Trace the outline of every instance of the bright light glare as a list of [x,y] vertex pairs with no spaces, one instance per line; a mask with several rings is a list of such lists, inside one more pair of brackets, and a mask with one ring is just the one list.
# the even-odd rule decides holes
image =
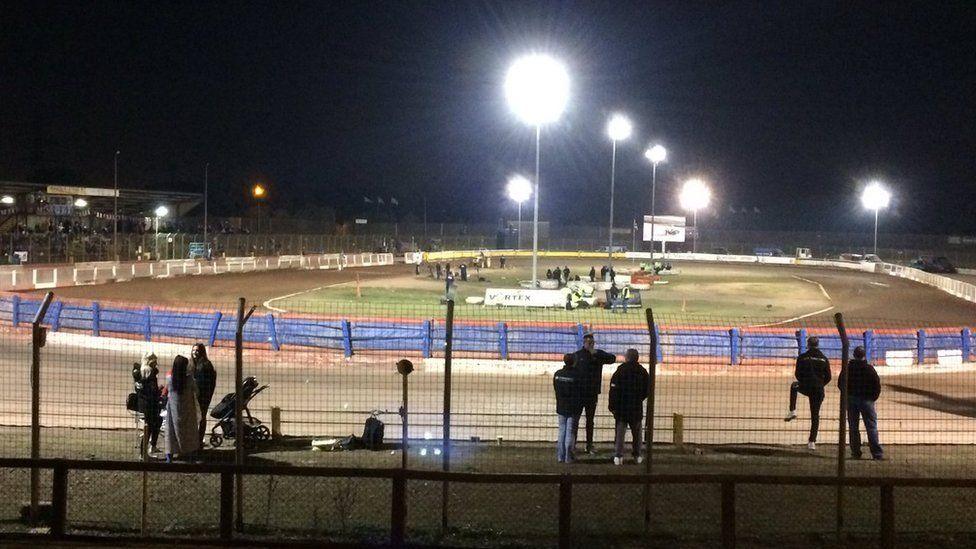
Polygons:
[[81,198],[77,198],[74,202],[74,206],[77,208],[82,209],[87,207],[88,203],[85,199]]
[[158,217],[165,217],[169,214],[169,209],[165,206],[158,206],[155,210],[155,215]]
[[666,160],[667,152],[665,148],[662,145],[658,144],[648,148],[645,152],[645,156],[648,160],[654,164],[657,164]]
[[517,59],[510,67],[505,77],[504,92],[509,106],[519,119],[530,126],[540,126],[558,120],[567,105],[569,97],[569,76],[563,64],[548,55],[542,54],[531,54]]
[[861,198],[862,203],[865,208],[873,210],[879,210],[887,207],[889,203],[891,195],[879,182],[875,181],[868,184],[863,191]]
[[263,198],[266,194],[266,190],[264,186],[260,184],[255,184],[252,189],[252,193],[253,197],[258,198]]
[[507,186],[507,192],[510,199],[520,204],[524,202],[530,198],[532,194],[532,186],[530,181],[526,178],[520,175],[515,175],[509,179]]
[[13,196],[6,195],[1,198],[0,199],[0,203],[7,205],[14,204],[15,200]]
[[618,113],[613,115],[608,122],[607,130],[609,137],[614,141],[626,140],[631,134],[633,129],[631,121],[624,115]]
[[711,192],[707,185],[699,179],[691,179],[685,182],[679,197],[680,204],[683,209],[695,212],[708,206],[711,196]]

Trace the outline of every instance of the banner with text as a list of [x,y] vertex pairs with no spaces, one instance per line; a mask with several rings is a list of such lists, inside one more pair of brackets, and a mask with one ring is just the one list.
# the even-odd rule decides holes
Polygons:
[[651,229],[653,221],[654,242],[685,242],[686,230],[686,218],[683,216],[654,216],[644,215],[643,241],[651,241]]
[[566,301],[566,290],[516,289],[494,289],[490,288],[485,290],[485,305],[532,307],[565,307]]

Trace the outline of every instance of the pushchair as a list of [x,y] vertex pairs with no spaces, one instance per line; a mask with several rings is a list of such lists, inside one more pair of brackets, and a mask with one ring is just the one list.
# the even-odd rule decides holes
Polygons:
[[[254,376],[244,378],[242,385],[243,431],[243,444],[245,448],[253,448],[258,441],[266,441],[271,439],[271,432],[269,428],[251,415],[248,405],[253,398],[268,387],[267,385],[260,386]],[[221,446],[224,440],[236,439],[238,435],[235,419],[236,393],[232,392],[224,396],[220,402],[211,410],[210,416],[218,421],[211,430],[210,441],[211,446],[215,448]]]

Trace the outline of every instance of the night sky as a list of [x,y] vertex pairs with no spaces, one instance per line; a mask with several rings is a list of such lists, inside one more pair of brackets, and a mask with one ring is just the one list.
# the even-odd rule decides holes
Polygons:
[[542,219],[579,225],[605,225],[609,199],[610,145],[603,126],[611,111],[629,112],[637,134],[618,148],[617,222],[624,227],[649,204],[650,166],[641,154],[651,140],[667,145],[671,157],[659,173],[660,213],[677,213],[677,182],[693,174],[708,180],[717,196],[703,223],[746,229],[870,230],[874,218],[859,205],[858,190],[872,176],[886,181],[896,195],[891,209],[882,213],[882,231],[976,233],[976,4],[969,2],[884,3],[774,2],[747,3],[625,2],[344,2],[189,3],[0,3],[0,179],[111,186],[113,152],[119,148],[121,186],[201,191],[205,163],[210,162],[213,211],[234,215],[244,203],[244,189],[255,180],[269,184],[277,208],[299,213],[317,205],[335,207],[341,220],[364,213],[363,196],[399,199],[398,219],[421,219],[423,196],[428,198],[430,220],[492,223],[515,212],[504,196],[505,179],[515,171],[532,172],[533,132],[514,118],[505,103],[501,86],[508,63],[520,53],[546,51],[567,63],[573,86],[570,107],[560,121],[542,132]]

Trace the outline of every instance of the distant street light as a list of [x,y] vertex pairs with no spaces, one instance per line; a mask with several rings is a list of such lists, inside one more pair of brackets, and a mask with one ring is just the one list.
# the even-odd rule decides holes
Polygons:
[[653,264],[655,250],[654,245],[655,214],[656,174],[658,164],[666,161],[667,151],[661,144],[657,144],[648,148],[645,152],[645,156],[652,164],[652,176],[651,233],[651,260]]
[[257,214],[257,222],[256,233],[260,233],[261,207],[261,202],[267,195],[267,191],[266,187],[259,183],[252,186],[251,193],[252,197],[256,200]]
[[697,214],[699,210],[707,207],[710,201],[711,196],[711,192],[707,185],[699,179],[690,179],[685,182],[679,197],[679,201],[682,208],[693,212],[694,224],[695,231],[693,242],[693,253],[697,253],[697,241],[698,235]]
[[0,203],[4,204],[5,205],[11,205],[15,203],[15,200],[13,196],[7,195],[5,195],[0,198]]
[[160,218],[165,217],[169,214],[169,210],[166,206],[160,205],[154,210],[155,218],[155,239],[154,237],[155,245],[156,259],[159,260],[160,259],[159,248],[159,240],[158,236],[159,232],[159,222]]
[[889,191],[878,181],[871,181],[864,189],[862,193],[861,199],[863,206],[867,209],[874,210],[875,217],[874,232],[874,241],[873,252],[876,256],[878,252],[877,239],[878,241],[878,230],[879,210],[888,206],[890,201],[891,195]]
[[74,206],[77,208],[82,209],[86,208],[88,206],[88,202],[85,199],[81,198],[77,198],[74,202]]
[[612,143],[611,181],[610,204],[609,236],[608,245],[608,261],[612,267],[613,239],[613,227],[615,172],[616,146],[618,141],[628,139],[632,132],[632,124],[628,118],[621,114],[617,113],[612,115],[608,123],[607,131]]
[[507,191],[509,198],[518,203],[518,218],[517,241],[517,249],[521,250],[521,209],[522,203],[532,195],[532,185],[530,181],[523,176],[519,175],[515,175],[510,178],[507,185]]
[[542,126],[557,121],[565,109],[569,98],[569,76],[563,64],[548,55],[542,54],[530,54],[515,60],[507,72],[504,84],[504,91],[509,106],[516,116],[526,124],[535,128],[536,138],[535,178],[533,226],[532,282],[534,287],[538,285],[538,229],[540,185],[540,146]]

